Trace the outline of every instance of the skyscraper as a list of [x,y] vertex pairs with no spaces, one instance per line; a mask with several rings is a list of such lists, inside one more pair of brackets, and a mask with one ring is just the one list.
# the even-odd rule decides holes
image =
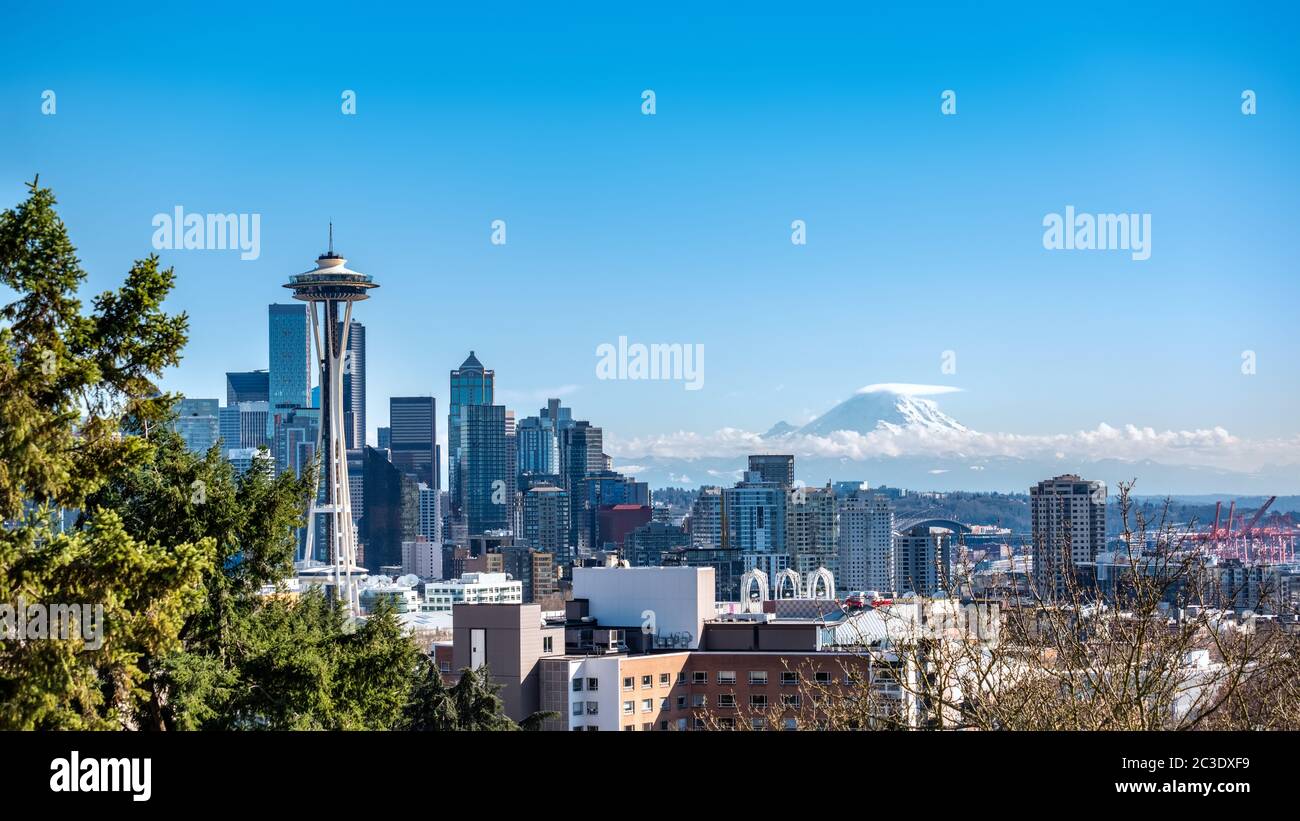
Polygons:
[[748,471],[760,473],[762,481],[773,482],[786,488],[792,487],[794,482],[794,455],[749,455],[748,460]]
[[839,520],[839,571],[836,577],[837,587],[842,591],[860,591],[867,590],[894,592],[896,585],[895,572],[894,509],[887,496],[864,489],[851,492],[838,500]]
[[691,546],[695,549],[719,549],[722,544],[722,490],[718,487],[701,487],[692,505],[690,519]]
[[[343,410],[346,439],[346,446],[351,449],[365,447],[367,434],[366,417],[366,342],[365,327],[358,321],[352,320],[347,336],[348,344],[346,358],[343,364]],[[340,335],[343,330],[340,324]]]
[[559,438],[561,429],[572,425],[571,409],[562,407],[559,399],[549,399],[547,407],[540,409],[538,415],[521,419],[516,427],[518,471],[521,477],[531,474],[549,476],[560,474],[560,445]]
[[1082,479],[1076,474],[1065,474],[1039,483],[1030,489],[1030,497],[1034,564],[1033,575],[1036,592],[1045,599],[1060,598],[1066,594],[1068,582],[1079,563],[1094,561],[1098,553],[1105,549],[1106,507],[1107,492],[1105,484],[1099,481]]
[[522,538],[530,547],[553,554],[561,564],[571,561],[569,546],[569,506],[568,495],[562,488],[551,485],[541,485],[530,488],[523,496]]
[[419,536],[430,542],[441,544],[442,536],[440,501],[441,492],[424,483],[420,483],[418,487],[419,493],[419,509],[420,515]]
[[[272,304],[268,306],[268,321],[269,367],[267,396],[262,398],[269,403],[268,438],[274,435],[273,427],[276,410],[311,406],[312,366],[309,307],[300,303],[286,304]],[[240,397],[239,401],[257,401]],[[228,397],[228,404],[237,404]]]
[[792,565],[786,545],[786,488],[779,483],[765,480],[757,471],[746,472],[744,480],[723,491],[724,548],[739,551],[745,570],[757,568],[767,574],[773,584],[778,573]]
[[787,546],[793,558],[793,566],[804,580],[810,574],[823,566],[834,575],[838,573],[839,527],[836,495],[830,484],[821,488],[793,488],[788,491],[787,520]]
[[461,476],[464,466],[464,455],[462,451],[463,437],[461,433],[462,408],[474,405],[492,405],[494,395],[494,371],[485,369],[472,350],[460,368],[450,371],[450,397],[448,411],[448,488],[451,499],[451,513],[453,517],[461,517],[465,514],[462,509],[464,497]]
[[364,566],[373,573],[385,566],[402,565],[402,542],[415,542],[420,532],[421,509],[419,485],[412,477],[402,472],[377,449],[366,447],[361,449],[364,505],[364,513],[360,521],[359,535],[364,547]]
[[399,469],[435,490],[439,489],[439,472],[435,457],[436,429],[436,400],[432,397],[390,397],[390,423],[388,437],[388,446],[391,460]]
[[593,547],[590,543],[591,528],[589,518],[586,514],[588,506],[583,480],[589,475],[603,470],[605,465],[602,429],[584,421],[578,421],[560,430],[560,465],[563,487],[569,495],[571,509],[569,544],[582,552]]
[[510,527],[511,500],[509,491],[512,484],[509,475],[511,461],[508,452],[509,443],[506,430],[506,411],[505,406],[470,404],[460,406],[461,419],[458,425],[460,441],[460,473],[461,503],[470,536],[479,535],[491,530],[504,530]]
[[953,530],[922,522],[896,533],[896,585],[900,592],[914,592],[919,595],[929,597],[941,592],[947,592],[950,587],[953,537]]
[[176,408],[178,416],[174,423],[174,428],[185,442],[188,449],[200,455],[204,454],[220,439],[219,404],[217,399],[192,399],[184,398],[179,401]]
[[291,470],[295,476],[301,476],[304,469],[311,465],[316,455],[320,439],[320,414],[317,408],[297,408],[286,410],[282,409],[274,423],[275,435],[274,447],[277,474]]
[[226,400],[226,406],[233,407],[242,402],[255,401],[269,401],[269,371],[263,370],[242,372],[226,372],[227,395]]

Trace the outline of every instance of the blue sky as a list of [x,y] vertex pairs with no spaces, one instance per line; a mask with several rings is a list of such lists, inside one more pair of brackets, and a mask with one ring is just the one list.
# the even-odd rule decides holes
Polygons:
[[[1296,221],[1300,104],[1297,12],[1268,5],[1180,5],[1178,12],[1133,10],[1126,4],[892,8],[759,6],[744,19],[699,12],[694,4],[612,12],[607,4],[381,11],[350,4],[310,3],[295,8],[69,4],[7,9],[0,45],[0,205],[14,204],[34,172],[54,188],[96,290],[117,281],[151,246],[153,214],[173,210],[261,213],[261,258],[244,262],[232,251],[161,251],[179,275],[169,306],[192,317],[187,358],[164,385],[194,396],[223,396],[225,371],[266,367],[266,303],[285,300],[284,278],[311,267],[332,217],[338,250],[382,285],[357,313],[368,328],[370,427],[385,423],[388,395],[432,393],[445,404],[448,373],[473,347],[521,416],[560,390],[575,410],[624,440],[676,431],[765,430],[778,419],[801,422],[872,382],[938,383],[963,389],[939,398],[944,410],[976,430],[1042,435],[1129,424],[1173,431],[1222,428],[1253,441],[1297,438]],[[1152,214],[1152,259],[1138,263],[1122,252],[1046,252],[1041,219],[1070,205],[1082,211]],[[706,385],[596,380],[596,346],[618,340],[704,344]],[[807,221],[808,245],[790,244],[791,220]],[[491,220],[507,221],[507,245],[489,243]],[[1258,115],[1241,115],[1242,89],[1258,93]],[[356,90],[357,115],[340,114],[342,90]],[[957,115],[939,113],[944,89],[957,91]],[[41,115],[42,90],[57,92],[57,115]],[[656,91],[657,114],[641,115],[641,90]],[[1256,351],[1258,373],[1242,376],[1241,351]],[[942,351],[956,351],[957,373],[940,373]]]

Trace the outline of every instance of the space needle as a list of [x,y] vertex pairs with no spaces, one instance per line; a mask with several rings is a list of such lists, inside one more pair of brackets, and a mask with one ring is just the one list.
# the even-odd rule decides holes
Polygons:
[[[319,492],[310,511],[306,558],[312,557],[313,530],[320,513],[325,517],[318,537],[328,545],[337,597],[344,602],[351,616],[359,615],[358,593],[352,577],[356,565],[356,536],[351,512],[343,403],[343,378],[348,365],[346,361],[353,303],[367,299],[369,290],[377,286],[372,277],[347,269],[345,259],[334,253],[331,222],[328,251],[318,257],[314,270],[292,276],[284,287],[291,289],[295,299],[309,303],[310,324],[320,365],[320,441],[317,452],[321,454],[323,500]],[[324,310],[319,316],[318,305]]]

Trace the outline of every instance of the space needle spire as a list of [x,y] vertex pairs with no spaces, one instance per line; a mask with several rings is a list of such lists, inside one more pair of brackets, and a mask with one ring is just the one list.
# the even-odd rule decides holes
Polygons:
[[306,558],[310,559],[315,535],[327,548],[332,565],[336,594],[353,617],[359,615],[358,593],[353,578],[356,565],[356,535],[351,512],[343,402],[343,378],[349,367],[347,353],[353,303],[368,299],[368,290],[378,287],[372,277],[347,269],[345,259],[334,252],[331,220],[329,227],[329,251],[317,257],[315,269],[291,277],[284,287],[292,289],[294,298],[308,303],[311,329],[320,366],[320,440],[317,453],[321,454],[321,490],[310,512]]

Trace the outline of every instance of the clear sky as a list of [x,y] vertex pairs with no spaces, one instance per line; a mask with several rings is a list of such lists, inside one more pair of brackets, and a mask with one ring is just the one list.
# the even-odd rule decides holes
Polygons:
[[[975,429],[1041,435],[1128,424],[1178,431],[1220,427],[1252,440],[1297,436],[1297,148],[1300,144],[1300,24],[1289,4],[1183,4],[1146,12],[1126,3],[931,6],[921,9],[777,3],[737,19],[659,3],[616,13],[609,4],[418,5],[404,10],[318,2],[297,6],[48,3],[6,8],[0,31],[0,206],[17,203],[34,172],[53,187],[96,290],[121,279],[132,259],[151,253],[152,215],[173,210],[261,214],[261,257],[245,262],[233,251],[161,251],[179,275],[169,306],[192,318],[186,358],[164,386],[190,395],[224,397],[224,371],[266,367],[266,303],[286,300],[285,277],[311,267],[333,218],[337,249],[382,285],[356,314],[367,325],[371,438],[393,394],[434,394],[445,411],[448,373],[472,350],[497,373],[499,396],[524,416],[555,394],[618,438],[733,427],[760,433],[780,418],[800,423],[870,383],[944,384],[962,389],[939,398],[944,411]],[[1151,214],[1152,258],[1134,262],[1127,253],[1045,251],[1042,219],[1065,209]],[[704,344],[705,385],[596,380],[596,346],[618,340]],[[489,242],[494,219],[507,221],[507,245]],[[806,220],[807,245],[792,245],[790,223]],[[1257,93],[1257,115],[1241,114],[1243,89]],[[957,115],[941,114],[941,93],[957,92]],[[343,90],[357,92],[357,114],[340,112]],[[656,114],[641,114],[643,89],[656,91]],[[43,90],[56,92],[57,114],[41,114]],[[1240,373],[1244,350],[1256,352],[1257,374]],[[941,372],[942,352],[956,352],[956,373]]]

